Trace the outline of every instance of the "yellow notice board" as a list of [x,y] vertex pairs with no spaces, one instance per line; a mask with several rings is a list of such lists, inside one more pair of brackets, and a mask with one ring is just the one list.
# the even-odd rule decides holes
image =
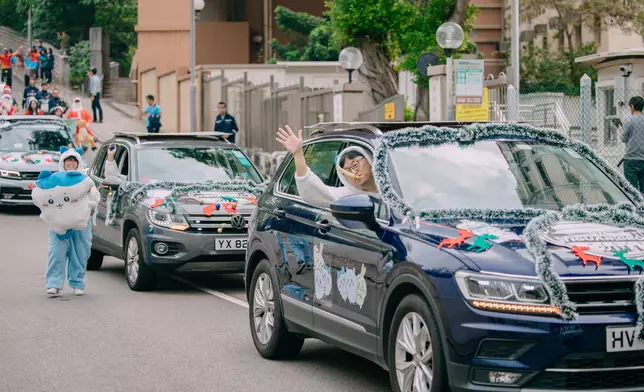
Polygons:
[[484,87],[483,96],[483,105],[464,105],[456,104],[456,121],[489,121],[489,104],[488,89]]
[[394,120],[396,117],[396,111],[395,102],[391,102],[384,104],[384,116],[385,120]]

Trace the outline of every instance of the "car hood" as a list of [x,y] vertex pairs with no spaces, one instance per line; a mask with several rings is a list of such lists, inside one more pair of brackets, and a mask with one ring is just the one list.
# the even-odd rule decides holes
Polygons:
[[[178,212],[185,215],[228,215],[235,214],[250,215],[256,206],[256,199],[252,194],[233,192],[207,192],[191,191],[179,195],[175,202]],[[156,189],[148,192],[146,196],[140,201],[149,207],[164,199],[171,193],[171,189]],[[231,203],[236,204],[233,210]],[[215,206],[219,203],[219,209]]]
[[56,152],[44,151],[34,151],[30,152],[0,152],[0,169],[23,172],[40,172],[46,170],[53,171],[58,171],[58,165],[60,154]]
[[[621,228],[609,225],[567,221],[560,221],[543,236],[549,250],[555,272],[561,277],[575,277],[629,274],[629,268],[613,253],[619,250],[628,249],[627,259],[644,260],[644,230],[630,227]],[[462,245],[458,245],[450,249],[444,246],[440,248],[448,252],[456,252],[458,256],[467,258],[483,271],[508,274],[527,275],[536,275],[534,259],[531,253],[526,249],[522,233],[525,225],[504,225],[473,221],[461,220],[446,223],[444,222],[421,221],[419,231],[408,231],[437,246],[445,239],[459,237],[458,230],[469,230],[475,234]],[[494,234],[499,239],[489,241],[493,244],[489,249],[479,252],[467,249],[479,235]],[[571,251],[573,246],[589,247],[583,254],[600,256],[601,260],[598,269],[594,262],[587,262],[585,266],[581,258]]]

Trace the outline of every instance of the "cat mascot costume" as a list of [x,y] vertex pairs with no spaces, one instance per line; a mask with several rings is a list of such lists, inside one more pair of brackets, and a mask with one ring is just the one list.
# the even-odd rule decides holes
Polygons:
[[[82,149],[60,147],[59,171],[55,173],[48,171],[42,171],[32,191],[32,199],[34,203],[41,211],[41,217],[49,227],[48,265],[45,278],[48,296],[57,296],[63,287],[66,267],[69,285],[74,289],[74,294],[79,295],[84,294],[86,265],[91,252],[92,232],[92,220],[95,220],[96,208],[100,199],[100,195],[93,182],[89,177],[81,172],[83,168]],[[65,163],[66,159],[74,159],[79,163],[76,171],[65,171]]]

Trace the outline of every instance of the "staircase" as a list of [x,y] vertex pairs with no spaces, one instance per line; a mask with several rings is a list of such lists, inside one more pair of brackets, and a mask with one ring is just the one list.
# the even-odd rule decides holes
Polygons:
[[129,78],[117,77],[119,78],[111,78],[104,83],[103,90],[103,96],[107,99],[111,99],[118,102],[134,102],[133,90],[132,84]]

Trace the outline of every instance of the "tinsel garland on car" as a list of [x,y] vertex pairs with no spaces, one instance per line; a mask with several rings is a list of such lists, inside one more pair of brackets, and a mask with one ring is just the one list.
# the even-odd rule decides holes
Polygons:
[[123,182],[113,194],[109,202],[106,220],[107,225],[113,220],[115,216],[124,212],[118,210],[120,205],[123,209],[125,205],[122,201],[124,197],[129,196],[128,205],[134,205],[142,199],[146,197],[149,192],[156,189],[167,189],[171,191],[169,195],[165,197],[162,205],[169,209],[172,215],[177,212],[176,205],[177,198],[183,194],[191,192],[230,192],[249,193],[259,196],[265,189],[266,183],[258,184],[252,181],[230,181],[224,182],[207,181],[203,182],[158,182],[145,184],[136,182]]
[[[389,152],[401,148],[435,146],[452,143],[466,146],[477,141],[488,140],[521,140],[543,142],[547,144],[571,149],[589,159],[624,189],[638,204],[644,201],[640,193],[607,162],[596,154],[586,145],[569,139],[561,133],[551,130],[540,129],[525,125],[503,123],[505,124],[472,124],[459,129],[444,127],[427,126],[420,128],[409,128],[387,133],[381,138],[381,142],[376,151],[373,169],[376,185],[384,200],[390,208],[403,214],[407,220],[418,223],[420,219],[445,220],[464,219],[527,224],[523,232],[523,236],[526,247],[535,259],[535,270],[550,297],[551,304],[559,310],[562,318],[573,321],[577,316],[576,307],[569,299],[565,285],[553,268],[552,261],[543,235],[549,231],[553,225],[562,220],[579,221],[589,223],[610,224],[620,227],[626,226],[644,228],[644,207],[627,204],[613,205],[602,204],[589,206],[583,205],[568,206],[560,211],[549,211],[531,208],[521,209],[441,209],[416,211],[395,191],[389,173]],[[640,340],[644,340],[644,276],[640,276],[634,285],[635,299],[638,314],[637,327],[637,335]]]

